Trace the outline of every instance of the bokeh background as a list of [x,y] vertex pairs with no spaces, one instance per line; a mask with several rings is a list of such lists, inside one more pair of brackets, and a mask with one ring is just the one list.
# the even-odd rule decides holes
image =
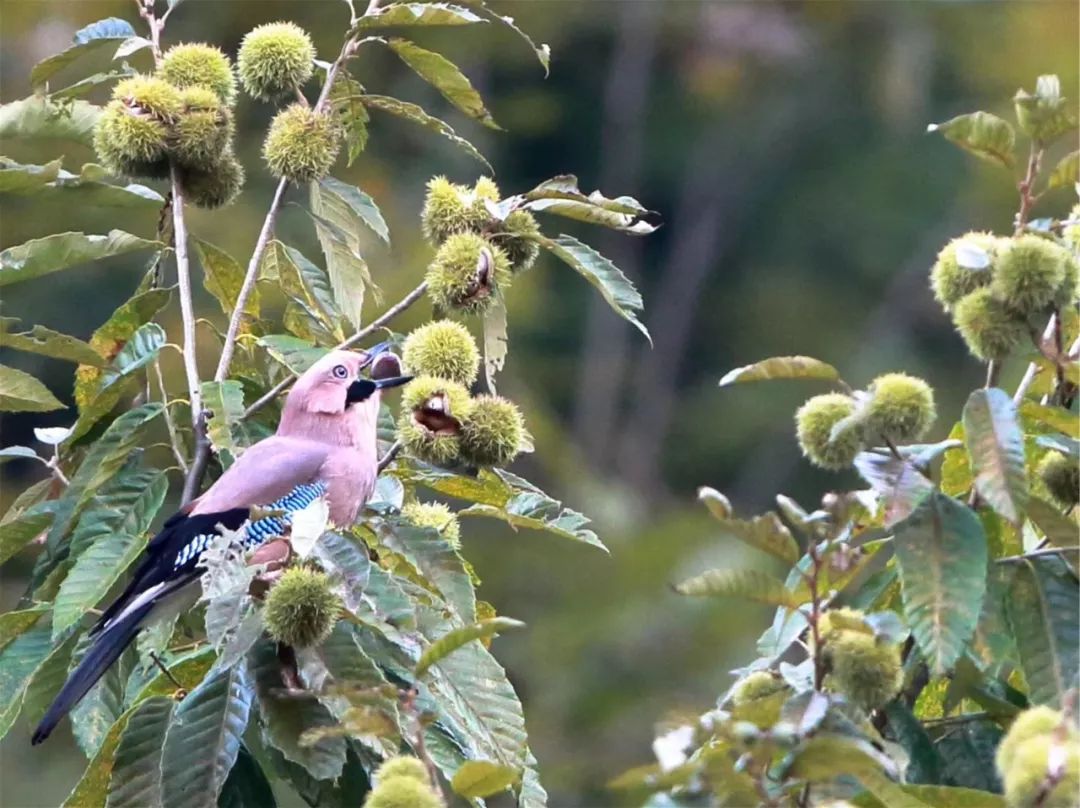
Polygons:
[[[553,52],[549,79],[517,37],[495,26],[417,32],[416,39],[461,64],[506,132],[491,132],[461,117],[389,53],[369,46],[352,68],[368,90],[414,100],[449,121],[488,156],[506,195],[558,173],[576,172],[585,188],[635,196],[664,215],[665,227],[647,239],[569,228],[615,260],[643,291],[654,347],[610,311],[572,271],[550,259],[518,281],[510,295],[511,354],[500,389],[523,404],[539,450],[515,469],[593,519],[612,554],[483,522],[466,524],[465,550],[484,580],[481,595],[529,628],[497,640],[496,650],[523,697],[532,741],[553,806],[610,805],[619,801],[603,784],[620,771],[649,759],[654,725],[674,711],[705,709],[730,682],[729,669],[747,660],[767,615],[738,605],[681,601],[667,585],[707,566],[769,563],[715,538],[694,494],[702,483],[724,490],[743,514],[759,512],[779,490],[811,506],[839,480],[799,460],[791,413],[813,389],[797,382],[717,389],[724,371],[772,354],[805,353],[835,363],[854,385],[893,368],[922,375],[936,386],[942,418],[933,437],[942,438],[981,372],[930,297],[925,274],[941,244],[972,227],[1010,231],[1016,193],[1009,175],[926,133],[926,124],[981,107],[1011,118],[1010,95],[1043,72],[1059,73],[1067,96],[1077,98],[1078,10],[1076,2],[718,2],[492,1]],[[375,197],[391,225],[392,249],[370,245],[368,260],[390,302],[415,285],[431,255],[417,228],[424,184],[433,173],[472,183],[478,165],[430,132],[380,116],[361,160],[335,173]],[[1,312],[86,338],[135,287],[142,268],[139,259],[111,261],[5,289]],[[106,16],[121,16],[138,25],[131,1],[1,0],[0,99],[28,96],[30,66],[67,46],[75,29]],[[288,17],[311,30],[323,59],[336,55],[348,14],[340,0],[186,0],[170,18],[165,42],[208,40],[234,54],[242,35],[256,24]],[[192,232],[247,260],[273,185],[260,164],[259,148],[272,108],[241,99],[239,151],[250,179],[239,202],[222,212],[191,212]],[[84,763],[68,737],[31,752],[22,724],[0,746],[0,804],[14,808],[57,805],[64,799]],[[3,199],[0,248],[66,228],[100,233],[111,226],[152,237],[155,214],[70,209]],[[59,397],[71,402],[71,365],[1,351],[3,362],[40,374]],[[78,145],[2,143],[4,153],[23,162],[44,162],[63,153],[74,170],[93,155]],[[71,423],[70,411],[3,420],[2,444],[29,443],[33,426]],[[277,233],[313,258],[320,254],[304,213],[286,208]],[[36,478],[38,467],[3,465],[3,504]],[[19,597],[26,566],[11,562],[3,570],[3,606]],[[1039,212],[1063,212],[1072,199],[1066,191],[1046,197]],[[200,360],[210,369],[216,343],[207,339]],[[403,331],[427,315],[420,307],[399,324]],[[1019,376],[1020,365],[1006,367],[1005,384]],[[204,312],[217,311],[200,289]]]

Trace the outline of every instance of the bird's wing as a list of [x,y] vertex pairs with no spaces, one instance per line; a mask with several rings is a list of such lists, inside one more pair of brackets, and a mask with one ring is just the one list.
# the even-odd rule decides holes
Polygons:
[[279,436],[272,436],[254,445],[242,453],[238,460],[202,495],[194,501],[188,513],[192,515],[222,512],[241,507],[246,508],[256,505],[267,505],[285,496],[296,487],[314,480],[333,447],[310,440]]

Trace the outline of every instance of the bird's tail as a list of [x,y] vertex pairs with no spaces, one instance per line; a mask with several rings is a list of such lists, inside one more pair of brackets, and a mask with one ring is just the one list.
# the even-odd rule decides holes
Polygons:
[[44,741],[63,718],[85,695],[119,657],[140,631],[140,623],[153,606],[150,601],[115,620],[97,635],[89,650],[68,678],[48,709],[32,736],[32,744],[36,745]]

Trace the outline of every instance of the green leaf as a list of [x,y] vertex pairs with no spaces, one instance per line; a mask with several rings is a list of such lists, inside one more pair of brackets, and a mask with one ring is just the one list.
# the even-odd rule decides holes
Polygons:
[[893,738],[903,747],[909,758],[908,764],[905,774],[905,781],[915,783],[940,783],[941,773],[941,763],[931,740],[925,729],[906,704],[898,699],[890,702],[882,708],[887,719],[887,725]]
[[907,518],[895,526],[894,544],[900,571],[905,616],[918,645],[934,674],[940,675],[946,672],[960,656],[972,636],[978,620],[986,587],[988,554],[985,536],[979,518],[966,506],[937,492],[931,492]]
[[1075,685],[1080,669],[1080,593],[1075,577],[1064,563],[1054,558],[1023,559],[1016,567],[1006,600],[1006,612],[1017,647],[1031,702],[1035,704],[1048,704],[1059,708],[1065,703],[1067,690]]
[[957,116],[941,124],[932,124],[928,126],[928,132],[941,132],[945,138],[982,159],[1010,168],[1014,165],[1015,133],[1012,126],[1004,120],[990,113],[980,112]]
[[992,792],[1001,792],[1001,784],[996,774],[994,762],[995,752],[1003,734],[999,727],[991,721],[968,721],[937,740],[936,748],[945,765],[944,779],[953,785]]
[[[523,627],[525,624],[517,620],[504,617],[495,617],[475,622],[470,625],[455,629],[442,636],[439,640],[426,648],[416,666],[416,674],[419,678],[432,666],[469,642],[485,639],[507,630]],[[465,796],[487,796],[482,794]]]
[[62,104],[53,103],[46,96],[35,96],[0,105],[0,139],[20,139],[41,141],[53,139],[66,140],[92,146],[94,130],[102,108],[80,100]]
[[78,633],[72,633],[63,643],[54,647],[36,671],[27,688],[23,708],[22,719],[27,725],[36,726],[43,718],[48,707],[67,679],[73,651],[79,639]]
[[162,754],[162,788],[163,804],[175,808],[203,808],[214,805],[239,752],[242,736],[247,725],[252,699],[252,686],[245,665],[237,665],[206,679],[181,702],[169,727]]
[[352,30],[353,33],[368,31],[382,28],[420,26],[457,26],[485,22],[482,18],[463,7],[444,3],[394,3],[368,12],[359,18]]
[[329,103],[340,121],[348,150],[347,164],[351,166],[367,145],[368,133],[368,124],[370,117],[361,100],[364,88],[342,67],[337,74],[329,96]]
[[122,532],[138,535],[148,530],[161,504],[160,496],[163,483],[158,480],[165,473],[159,470],[139,468],[137,462],[129,464],[99,490],[80,517],[71,537],[68,556],[75,558],[99,542],[105,542],[113,533]]
[[223,467],[227,469],[236,460],[243,445],[237,439],[236,435],[245,409],[244,405],[243,386],[238,380],[229,380],[222,382],[204,381],[200,387],[204,406],[209,412],[207,424],[207,436]]
[[43,412],[65,408],[64,404],[55,398],[45,385],[29,374],[0,364],[0,411],[15,412]]
[[138,183],[116,185],[103,181],[110,174],[100,165],[89,163],[82,166],[78,175],[59,168],[60,160],[54,161],[46,166],[24,165],[0,156],[0,192],[31,196],[41,200],[54,200],[59,203],[77,204],[126,208],[160,208],[164,203],[164,198],[154,190]]
[[1070,188],[1080,181],[1080,151],[1072,151],[1059,160],[1049,176],[1047,187],[1051,189],[1061,187]]
[[558,257],[578,272],[596,288],[613,310],[640,330],[651,343],[651,337],[647,329],[637,317],[644,309],[643,300],[637,290],[616,265],[587,245],[568,235],[560,235],[553,239],[542,236],[533,237],[535,241]]
[[895,775],[896,765],[883,753],[878,751],[869,741],[855,737],[826,733],[820,733],[807,741],[794,753],[783,773],[786,777],[814,782],[827,782],[838,777],[853,776],[863,780],[864,776],[880,776],[882,771]]
[[0,317],[0,347],[23,351],[84,364],[102,366],[107,363],[86,342],[39,325],[34,325],[29,332],[13,333],[9,330],[19,322],[18,318]]
[[0,252],[0,286],[31,279],[99,259],[125,254],[134,251],[160,246],[158,242],[144,239],[120,230],[113,230],[107,235],[89,235],[78,232],[66,232],[35,239],[7,249]]
[[432,528],[419,528],[403,521],[396,524],[384,522],[379,526],[378,537],[383,544],[403,556],[440,593],[461,623],[472,623],[476,618],[476,604],[475,593],[471,578],[459,553]]
[[0,563],[5,562],[23,549],[36,537],[48,529],[53,519],[53,514],[49,512],[27,512],[0,524]]
[[105,808],[110,780],[117,748],[126,725],[135,708],[131,707],[113,725],[88,764],[82,776],[64,803],[62,808]]
[[[941,488],[944,494],[958,497],[967,493],[973,485],[973,477],[966,449],[960,448],[953,448],[945,451],[941,469]],[[958,422],[953,427],[949,434],[950,439],[962,441],[964,436],[963,424]],[[958,445],[963,446],[962,442]]]
[[1017,419],[1017,412],[1010,396],[998,388],[974,390],[965,405],[963,412],[964,438],[975,476],[974,481],[975,489],[1001,516],[1016,525],[1021,524],[1028,497],[1028,492],[1024,453],[1024,437]]
[[290,335],[280,334],[261,336],[257,342],[266,349],[274,359],[284,365],[293,373],[301,374],[327,353],[327,349],[318,346]]
[[348,232],[360,231],[359,225],[364,225],[377,235],[388,246],[390,242],[388,227],[375,201],[367,194],[357,187],[328,176],[318,182],[320,206],[315,212]]
[[782,582],[769,574],[756,570],[713,569],[678,584],[673,588],[680,594],[694,596],[725,597],[734,597],[787,608],[797,608],[799,604],[795,594],[786,588]]
[[52,647],[50,640],[51,632],[50,620],[46,617],[36,621],[8,642],[0,653],[0,739],[5,736],[15,721],[21,709],[27,688],[39,668],[50,654]]
[[[171,289],[152,289],[135,295],[114,311],[108,320],[94,332],[89,342],[91,346],[102,358],[111,362],[117,357],[139,328],[148,323],[168,302],[171,295]],[[85,365],[79,367],[76,373],[74,394],[76,403],[80,409],[80,418],[75,427],[69,442],[79,439],[107,410],[102,409],[108,402],[108,398],[102,399],[98,397],[106,371],[98,367]],[[112,387],[110,395],[115,395],[118,401],[121,390],[120,385]]]
[[[95,73],[70,85],[50,92],[48,97],[55,101],[66,101],[85,96],[98,87],[125,78],[134,76],[139,73],[125,62],[119,68]],[[126,41],[138,40],[142,38],[134,37]],[[147,45],[151,44],[146,39]]]
[[885,504],[885,527],[890,526],[910,515],[934,490],[933,484],[920,472],[910,459],[897,459],[890,451],[876,449],[859,453],[854,462],[855,468],[866,482],[881,496]]
[[301,766],[315,779],[332,779],[340,776],[345,763],[346,745],[342,737],[324,737],[307,746],[299,743],[302,733],[321,727],[334,727],[335,721],[331,714],[310,692],[298,693],[284,693],[279,664],[274,643],[264,639],[256,644],[247,658],[256,682],[257,699],[262,720],[262,736],[264,741],[282,753],[286,759]]
[[99,420],[113,409],[123,395],[128,382],[132,380],[135,374],[155,359],[167,340],[164,329],[156,323],[151,322],[141,326],[130,335],[109,366],[94,374],[94,383],[88,383],[89,375],[85,375],[78,381],[76,390],[79,407],[79,417],[72,429],[72,441],[82,436]]
[[730,371],[721,378],[719,385],[726,386],[731,384],[754,381],[784,379],[819,379],[832,381],[840,378],[839,373],[833,366],[811,357],[801,356],[782,356],[769,358]]
[[[527,753],[525,728],[521,705],[503,669],[480,643],[469,643],[443,659],[438,665],[430,669],[426,683],[435,701],[436,708],[448,726],[457,730],[453,734],[464,743],[466,758],[487,760],[518,771],[524,766]],[[437,643],[446,632],[447,622],[437,611],[425,608],[421,611],[421,629],[431,642]]]
[[[231,315],[245,278],[245,271],[235,259],[223,250],[208,242],[196,238],[192,240],[196,254],[204,271],[204,286],[217,300],[225,315]],[[257,288],[253,288],[245,303],[244,314],[253,319],[257,319],[259,315],[259,297]]]
[[638,235],[644,235],[654,232],[660,224],[660,214],[648,210],[632,197],[624,196],[613,199],[606,198],[599,190],[586,195],[578,187],[578,178],[573,175],[560,175],[544,182],[519,197],[513,197],[504,203],[508,210],[519,207],[538,212],[545,212]]
[[100,487],[110,480],[123,465],[140,439],[142,430],[146,424],[161,413],[163,409],[161,403],[152,402],[128,411],[117,418],[91,447],[76,473],[71,476],[69,485],[58,502],[55,519],[46,544],[49,553],[55,553],[61,539],[68,533],[75,518]]
[[268,263],[276,273],[284,293],[295,302],[306,309],[337,343],[345,338],[340,324],[341,314],[334,300],[334,295],[325,273],[297,250],[278,241],[272,241],[264,255],[264,262]]
[[1056,507],[1034,496],[1028,503],[1027,512],[1031,521],[1042,533],[1051,544],[1057,547],[1076,547],[1080,542],[1077,523],[1070,518],[1062,515]]
[[1041,426],[1047,426],[1075,439],[1080,437],[1080,422],[1074,414],[1063,408],[1040,405],[1026,400],[1020,407],[1020,414],[1022,418],[1029,426],[1029,432],[1032,422]]
[[461,0],[461,4],[470,8],[490,20],[500,23],[518,35],[534,52],[538,60],[544,68],[545,78],[549,75],[550,61],[550,47],[546,44],[536,45],[534,41],[517,25],[512,17],[501,15],[486,7],[484,0]]
[[483,316],[483,343],[484,369],[486,386],[492,395],[496,394],[495,377],[504,368],[508,350],[508,329],[506,305],[504,300],[499,298],[488,309]]
[[[1004,797],[983,790],[935,785],[912,785],[904,784],[897,787],[905,794],[911,796],[930,808],[1006,808]],[[853,804],[859,808],[893,808],[894,803],[883,801],[868,792],[853,799]]]
[[175,704],[172,699],[165,697],[154,697],[141,702],[129,716],[116,749],[108,790],[107,808],[138,808],[163,804],[161,765],[166,738]]
[[396,37],[392,37],[385,42],[413,71],[434,87],[452,104],[467,115],[494,129],[500,129],[485,106],[481,97],[469,80],[454,63],[437,53],[425,49],[408,40]]
[[277,805],[269,779],[259,763],[246,747],[242,745],[236,763],[230,771],[218,800],[218,808],[276,808]]
[[127,21],[113,17],[93,23],[76,32],[73,45],[62,52],[46,59],[36,65],[32,70],[30,76],[31,83],[35,90],[41,88],[53,75],[82,57],[91,53],[116,48],[120,43],[135,35],[135,31]]
[[113,585],[142,552],[148,540],[145,530],[161,506],[168,489],[168,482],[165,472],[159,472],[133,506],[133,510],[120,523],[117,532],[99,539],[80,555],[64,580],[56,597],[54,608],[54,638],[60,637],[65,630],[76,623],[109,592]]
[[483,165],[488,171],[494,173],[487,160],[470,142],[459,136],[449,124],[429,114],[418,105],[387,96],[364,94],[359,99],[365,106],[397,116],[435,132],[445,137]]
[[502,520],[513,527],[547,532],[560,537],[584,543],[608,551],[593,530],[586,527],[592,522],[581,513],[562,506],[561,502],[555,501],[542,492],[525,491],[516,494],[499,506],[478,503],[458,512],[458,516],[492,518]]
[[1077,117],[1067,99],[1062,96],[1059,77],[1055,75],[1042,75],[1037,78],[1035,94],[1030,94],[1022,89],[1017,91],[1013,99],[1016,116],[1022,131],[1031,137],[1041,146],[1049,145],[1062,135],[1077,128]]
[[17,637],[26,631],[38,621],[42,614],[49,610],[46,605],[34,606],[21,610],[13,611],[0,614],[0,651]]
[[719,520],[719,528],[723,536],[732,537],[785,562],[792,565],[799,560],[801,553],[797,544],[791,534],[775,513],[769,512],[751,520],[725,519]]
[[515,769],[485,760],[469,760],[462,764],[451,780],[451,787],[456,794],[468,798],[483,798],[502,792],[519,781],[519,772]]
[[360,230],[357,217],[333,192],[325,190],[321,183],[311,183],[310,188],[311,215],[316,229],[316,235],[325,256],[333,297],[338,309],[343,312],[354,328],[358,329],[362,322],[362,310],[366,292],[370,288],[378,296],[367,264],[360,253]]

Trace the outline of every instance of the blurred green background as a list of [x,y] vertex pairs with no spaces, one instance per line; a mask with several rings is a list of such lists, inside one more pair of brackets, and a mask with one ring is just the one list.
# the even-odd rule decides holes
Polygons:
[[[553,51],[547,80],[531,52],[506,29],[488,26],[417,32],[417,41],[454,59],[478,87],[505,133],[488,131],[458,115],[387,51],[365,47],[352,72],[369,90],[412,100],[447,120],[489,157],[505,195],[559,173],[578,173],[584,189],[634,195],[664,215],[665,227],[647,239],[571,228],[618,263],[643,291],[654,348],[607,309],[576,274],[550,259],[518,281],[510,295],[511,354],[500,389],[523,404],[539,450],[514,469],[593,518],[612,554],[483,522],[466,524],[465,550],[484,580],[480,595],[529,626],[494,646],[523,697],[532,740],[553,807],[615,804],[603,783],[627,767],[649,760],[654,724],[674,710],[706,708],[731,681],[728,670],[748,659],[767,614],[747,607],[680,600],[667,585],[707,566],[765,564],[762,558],[715,540],[693,492],[704,483],[725,491],[743,515],[762,510],[780,490],[812,506],[838,479],[801,463],[792,432],[791,413],[816,388],[785,383],[718,390],[724,371],[772,354],[805,353],[835,363],[854,385],[893,368],[925,376],[938,390],[941,438],[982,374],[932,300],[925,273],[946,238],[974,227],[1010,231],[1016,193],[1009,176],[926,133],[926,124],[981,107],[1011,118],[1010,95],[1043,72],[1060,73],[1066,96],[1077,98],[1078,8],[1076,2],[636,2],[491,2]],[[396,120],[378,117],[361,160],[335,173],[375,197],[391,226],[392,249],[371,244],[367,257],[390,302],[415,285],[432,253],[419,236],[418,219],[426,179],[437,172],[471,184],[480,169],[444,139]],[[111,261],[5,289],[1,312],[86,338],[134,288],[142,270],[140,259]],[[75,29],[106,16],[122,16],[139,27],[131,1],[1,0],[0,95],[5,102],[28,95],[30,66],[67,46]],[[170,18],[164,43],[208,40],[234,54],[242,35],[255,25],[287,17],[311,30],[323,59],[336,55],[348,14],[340,0],[186,0]],[[250,179],[239,202],[221,212],[191,212],[192,232],[247,260],[273,184],[259,163],[259,148],[272,108],[241,99],[239,149]],[[31,752],[22,724],[0,746],[0,805],[18,808],[61,803],[84,764],[69,735]],[[0,248],[67,228],[101,233],[111,226],[152,237],[155,214],[81,210],[3,199]],[[25,162],[44,162],[64,152],[69,171],[93,156],[79,145],[3,143],[4,154]],[[40,374],[60,398],[71,401],[71,366],[2,351],[2,362]],[[70,412],[4,418],[2,444],[30,443],[32,426],[71,423]],[[320,254],[304,213],[287,207],[277,233],[313,258]],[[36,478],[38,467],[4,465],[3,503]],[[12,562],[3,570],[3,606],[18,598],[27,566]],[[1072,198],[1064,191],[1046,196],[1037,213],[1064,213]],[[404,331],[428,315],[421,305],[397,326]],[[200,361],[211,369],[216,342],[205,341]],[[1006,368],[1006,386],[1021,373],[1020,363]],[[202,312],[217,311],[200,289]]]

